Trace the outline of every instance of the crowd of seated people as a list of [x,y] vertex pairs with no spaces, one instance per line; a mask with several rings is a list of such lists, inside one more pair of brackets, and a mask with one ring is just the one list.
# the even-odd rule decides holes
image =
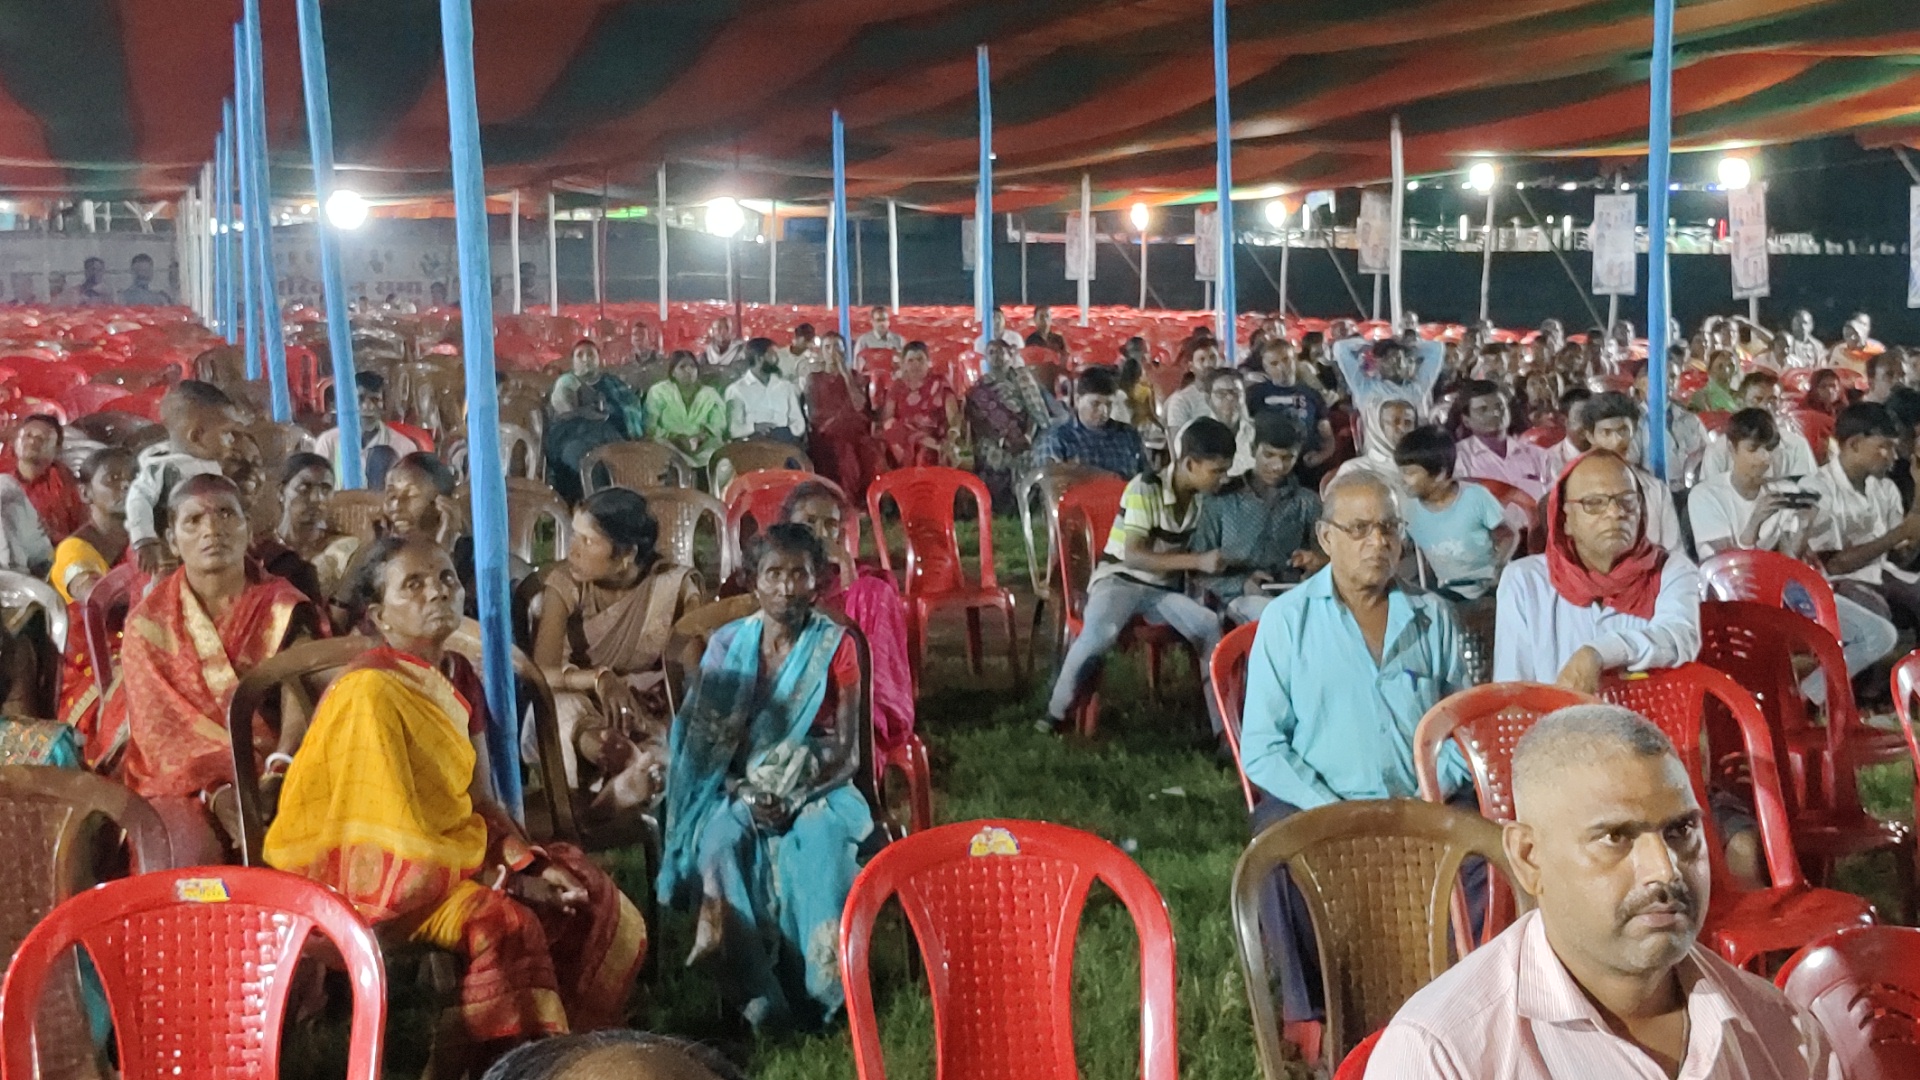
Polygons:
[[[1591,696],[1622,677],[1685,664],[1702,651],[1702,560],[1756,550],[1798,559],[1831,581],[1847,670],[1862,701],[1886,701],[1886,663],[1920,626],[1920,519],[1911,500],[1920,370],[1858,320],[1827,350],[1800,317],[1778,334],[1717,320],[1670,358],[1670,400],[1651,408],[1631,329],[1569,338],[1557,322],[1518,342],[1476,326],[1455,340],[1336,323],[1310,334],[1272,318],[1247,342],[1220,343],[1202,331],[1161,353],[1135,338],[1114,357],[1084,357],[1041,308],[1029,330],[995,318],[976,372],[877,310],[854,344],[802,324],[782,343],[716,323],[703,349],[655,355],[649,382],[583,339],[543,393],[538,474],[564,503],[566,549],[537,569],[516,560],[525,652],[553,700],[560,765],[546,773],[534,724],[512,728],[528,777],[560,776],[589,842],[660,834],[657,896],[692,915],[691,955],[746,1023],[767,1032],[829,1024],[844,1006],[835,947],[840,912],[862,861],[885,835],[860,773],[914,738],[916,685],[901,583],[863,560],[857,524],[874,477],[908,467],[974,470],[1003,514],[1034,475],[1095,476],[1118,491],[1038,728],[1063,734],[1132,626],[1164,626],[1195,655],[1209,730],[1250,783],[1252,831],[1332,803],[1417,795],[1413,732],[1432,707],[1478,681],[1549,683]],[[499,801],[480,678],[449,641],[476,610],[475,541],[455,462],[399,428],[384,378],[370,371],[355,384],[363,466],[380,504],[365,530],[334,515],[342,454],[337,427],[269,456],[239,388],[183,378],[160,401],[163,437],[141,450],[107,445],[66,463],[58,417],[19,420],[0,482],[0,564],[47,579],[77,618],[110,577],[128,607],[103,678],[83,634],[71,635],[56,716],[75,730],[79,766],[116,779],[154,806],[186,861],[221,864],[244,854],[227,710],[247,673],[311,640],[363,634],[369,645],[314,701],[290,682],[253,732],[271,864],[333,885],[387,938],[447,949],[465,960],[455,1018],[476,1067],[535,1037],[618,1026],[650,938],[637,908],[577,846],[535,840]],[[1619,944],[1563,850],[1594,808],[1573,793],[1622,773],[1643,774],[1634,821],[1695,823],[1703,811],[1672,791],[1673,752],[1628,715],[1588,711],[1539,727],[1514,760],[1520,835],[1508,854],[1541,906],[1452,975],[1456,994],[1417,996],[1379,1051],[1414,1075],[1478,1075],[1506,1044],[1460,1049],[1452,1010],[1558,958],[1557,1002],[1621,1021],[1551,1051],[1688,1057],[1668,1027],[1703,983],[1752,1017],[1785,1007],[1689,950],[1705,905],[1692,847],[1662,883],[1624,889],[1668,919],[1637,972],[1658,995],[1628,1002],[1600,953]],[[819,478],[793,484],[721,581],[677,562],[650,495],[581,472],[594,449],[645,439],[671,450],[685,478],[704,477],[729,441],[770,440],[802,451]],[[1313,925],[1303,895],[1281,874],[1266,891],[1261,920],[1290,1023],[1325,1018]],[[1231,627],[1255,623],[1236,738],[1212,694],[1210,656]],[[1729,864],[1743,881],[1765,881],[1752,817],[1714,792]],[[1443,796],[1477,809],[1468,762],[1448,743],[1438,762]],[[702,629],[698,653],[675,653],[691,617],[719,597],[749,613]],[[1750,1062],[1818,1039],[1777,1025],[1741,1043]],[[1817,705],[1832,691],[1810,670],[1799,683]],[[1663,477],[1648,457],[1653,438],[1671,448]]]

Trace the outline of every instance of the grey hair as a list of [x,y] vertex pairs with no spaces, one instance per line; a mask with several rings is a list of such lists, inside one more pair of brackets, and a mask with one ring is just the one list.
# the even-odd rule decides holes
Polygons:
[[1540,718],[1516,743],[1512,756],[1512,776],[1517,799],[1522,790],[1547,780],[1550,774],[1569,764],[1593,761],[1607,751],[1622,751],[1641,758],[1679,755],[1666,733],[1640,714],[1621,706],[1601,702],[1564,707]]
[[1348,489],[1364,488],[1379,492],[1385,497],[1397,517],[1401,510],[1399,493],[1395,485],[1378,473],[1368,468],[1356,467],[1336,474],[1321,494],[1322,510],[1321,521],[1332,521],[1332,508],[1338,496]]

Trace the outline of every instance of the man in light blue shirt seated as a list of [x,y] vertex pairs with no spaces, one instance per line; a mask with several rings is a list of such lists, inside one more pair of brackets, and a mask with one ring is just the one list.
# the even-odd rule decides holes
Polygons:
[[[1331,563],[1308,580],[1266,607],[1250,654],[1241,740],[1242,769],[1260,792],[1252,822],[1254,834],[1291,814],[1344,800],[1418,797],[1411,742],[1421,717],[1444,697],[1469,686],[1461,632],[1446,601],[1401,590],[1395,576],[1405,546],[1405,524],[1395,493],[1376,473],[1352,472],[1336,478],[1325,493],[1316,537]],[[1303,899],[1285,873],[1279,873],[1263,904],[1262,922],[1271,964],[1282,974],[1284,1020],[1292,1024],[1324,1018],[1317,946]],[[1474,809],[1470,775],[1457,747],[1449,741],[1439,758],[1439,781],[1455,803]],[[1469,897],[1483,895],[1484,863],[1468,868]]]

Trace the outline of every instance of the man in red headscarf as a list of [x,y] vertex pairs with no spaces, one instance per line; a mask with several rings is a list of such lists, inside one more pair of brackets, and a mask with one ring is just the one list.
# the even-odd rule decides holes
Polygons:
[[1700,646],[1698,571],[1691,562],[1648,541],[1646,527],[1646,505],[1629,466],[1614,454],[1593,450],[1572,462],[1549,493],[1547,552],[1511,563],[1499,585],[1493,680],[1554,683],[1589,694],[1596,690],[1603,672],[1671,667],[1694,660]]

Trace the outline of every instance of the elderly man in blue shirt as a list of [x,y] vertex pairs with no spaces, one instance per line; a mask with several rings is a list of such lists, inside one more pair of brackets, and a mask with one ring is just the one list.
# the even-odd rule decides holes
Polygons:
[[[1254,833],[1292,814],[1341,801],[1418,796],[1412,749],[1414,730],[1425,713],[1446,696],[1469,686],[1461,633],[1449,605],[1439,597],[1402,591],[1396,577],[1405,542],[1405,527],[1395,492],[1376,473],[1352,472],[1336,478],[1325,492],[1316,537],[1330,564],[1264,609],[1250,656],[1241,741],[1242,768],[1261,794],[1253,813]],[[1279,873],[1263,908],[1262,921],[1271,962],[1282,975],[1284,1020],[1295,1024],[1324,1018],[1323,987],[1313,931],[1302,897],[1285,873]],[[1447,743],[1439,762],[1439,779],[1454,800],[1473,807],[1470,775],[1456,745]],[[1484,875],[1484,863],[1469,872]]]

